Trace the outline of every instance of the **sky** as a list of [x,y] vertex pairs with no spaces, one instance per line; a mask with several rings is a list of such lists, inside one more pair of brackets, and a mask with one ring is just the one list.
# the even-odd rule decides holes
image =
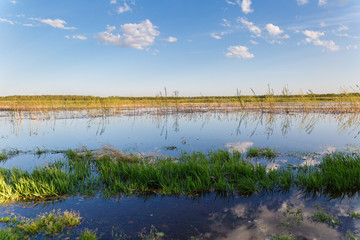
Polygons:
[[157,96],[166,92],[170,97],[176,91],[182,96],[235,96],[238,89],[243,94],[263,94],[267,92],[269,87],[278,95],[285,86],[292,93],[306,93],[310,90],[316,93],[338,93],[344,90],[350,91],[360,84],[360,0],[157,0],[0,0],[0,96],[58,94],[69,95],[122,96]]

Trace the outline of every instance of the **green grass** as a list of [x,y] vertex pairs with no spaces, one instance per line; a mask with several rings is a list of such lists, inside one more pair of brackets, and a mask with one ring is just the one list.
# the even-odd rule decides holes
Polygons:
[[267,170],[265,165],[251,163],[244,159],[249,155],[236,152],[231,153],[226,150],[216,150],[206,154],[201,152],[189,153],[184,153],[177,159],[164,157],[158,158],[140,158],[134,155],[119,154],[111,155],[95,155],[90,152],[81,154],[69,150],[63,160],[59,160],[45,167],[37,167],[31,172],[16,168],[8,169],[0,168],[0,202],[37,200],[76,195],[80,194],[90,196],[100,193],[105,197],[121,194],[130,195],[156,194],[171,195],[197,195],[213,191],[228,193],[236,192],[241,195],[248,196],[253,194],[280,191],[288,191],[292,188],[313,196],[324,195],[333,198],[348,196],[353,196],[360,191],[360,155],[337,153],[323,157],[323,162],[316,166],[307,166],[295,168],[291,166],[282,166],[275,170]]
[[261,148],[255,147],[251,147],[247,149],[246,156],[250,158],[262,157],[266,158],[271,159],[275,158],[277,155],[276,151],[272,149],[268,148]]
[[81,240],[97,240],[98,238],[96,237],[96,233],[95,231],[91,231],[87,229],[85,229],[85,231],[80,235],[78,239]]
[[359,213],[352,211],[348,211],[347,213],[351,218],[356,219],[360,218],[360,213]]
[[72,227],[77,226],[81,223],[81,218],[79,213],[66,211],[62,212],[58,211],[58,212],[53,211],[48,213],[42,214],[33,219],[28,218],[8,217],[3,217],[0,221],[6,224],[8,228],[0,230],[0,239],[29,239],[35,236],[42,234],[46,236],[53,236],[64,231],[64,230]]
[[334,216],[329,213],[326,214],[321,208],[317,208],[319,209],[314,213],[312,217],[313,221],[318,222],[325,223],[331,225],[337,225],[341,224],[341,220],[336,216]]
[[8,156],[5,150],[2,150],[2,152],[0,152],[0,161],[8,159]]

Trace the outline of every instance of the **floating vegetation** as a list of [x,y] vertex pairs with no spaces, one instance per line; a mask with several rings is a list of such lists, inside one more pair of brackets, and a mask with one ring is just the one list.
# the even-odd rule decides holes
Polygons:
[[263,148],[253,147],[249,147],[246,152],[246,156],[250,158],[262,157],[266,158],[271,159],[275,158],[277,155],[276,151],[272,149],[268,148]]
[[190,153],[184,153],[178,158],[149,156],[145,157],[117,152],[113,149],[107,148],[103,151],[109,151],[109,155],[101,151],[97,152],[80,152],[68,151],[65,155],[65,159],[56,161],[44,167],[37,167],[31,172],[17,168],[8,169],[0,168],[0,202],[46,199],[80,194],[90,196],[99,193],[106,197],[119,194],[132,195],[151,194],[176,195],[196,195],[212,191],[228,193],[237,193],[244,196],[249,196],[253,194],[277,191],[289,191],[292,187],[312,196],[324,195],[331,198],[344,197],[351,197],[360,191],[360,184],[357,180],[360,176],[360,154],[337,153],[323,156],[322,163],[315,166],[305,166],[295,167],[291,165],[280,166],[276,169],[268,169],[266,165],[256,164],[245,160],[246,155],[235,151],[231,153],[226,150],[211,151],[206,154],[200,152]]
[[360,218],[360,213],[352,211],[348,211],[347,213],[351,218],[356,219]]
[[0,218],[0,222],[5,223],[7,228],[0,230],[0,239],[9,239],[13,240],[22,239],[29,239],[36,235],[45,234],[45,236],[53,236],[64,231],[65,229],[73,227],[78,225],[81,223],[81,219],[80,214],[72,211],[57,212],[54,211],[40,215],[33,219],[28,218],[8,217],[4,217]]
[[157,240],[164,239],[162,238],[166,235],[162,232],[159,232],[154,225],[151,225],[149,232],[145,227],[140,233],[139,231],[138,237],[139,239],[148,240]]
[[341,224],[341,220],[336,216],[331,215],[330,213],[326,214],[322,209],[318,207],[318,210],[313,214],[312,218],[315,222],[319,222],[324,223],[331,225],[337,225]]

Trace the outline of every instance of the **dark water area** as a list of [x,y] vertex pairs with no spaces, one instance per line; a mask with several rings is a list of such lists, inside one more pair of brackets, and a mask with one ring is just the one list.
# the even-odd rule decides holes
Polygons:
[[[276,150],[279,154],[273,161],[262,159],[255,159],[273,169],[282,164],[311,165],[318,163],[324,154],[336,151],[359,151],[360,116],[352,114],[335,115],[331,114],[267,114],[244,112],[219,113],[215,112],[197,113],[177,113],[165,115],[145,111],[106,115],[84,112],[67,112],[26,114],[17,115],[12,113],[2,112],[0,118],[0,148],[9,151],[17,149],[18,153],[9,155],[9,159],[0,162],[0,167],[5,168],[17,167],[31,171],[36,166],[45,166],[54,160],[64,158],[62,151],[79,148],[85,146],[89,149],[98,149],[105,145],[110,145],[125,152],[174,156],[178,156],[183,152],[201,151],[206,152],[217,149],[233,149],[243,152],[250,147],[269,147]],[[106,199],[99,197],[85,198],[81,196],[51,202],[31,203],[15,203],[11,205],[3,205],[0,210],[0,215],[4,216],[12,213],[26,217],[32,217],[55,209],[79,211],[82,218],[82,225],[71,230],[71,240],[86,228],[97,231],[97,235],[101,239],[137,239],[139,232],[145,228],[148,232],[152,225],[160,232],[165,234],[164,239],[258,239],[271,239],[271,236],[289,234],[299,239],[345,239],[348,230],[354,233],[360,230],[360,220],[350,218],[346,212],[351,211],[360,212],[360,204],[358,195],[351,199],[306,198],[298,192],[291,191],[287,193],[277,193],[261,195],[254,195],[248,198],[235,195],[223,198],[213,193],[196,198],[181,196],[169,196],[133,197],[119,196]],[[314,222],[311,217],[319,208],[340,218],[343,224],[336,226]],[[302,209],[304,219],[298,224],[293,224],[294,216],[289,212]]]
[[[83,218],[82,225],[72,230],[73,237],[84,228],[96,229],[101,239],[116,239],[121,237],[127,239],[138,239],[138,233],[145,228],[149,230],[153,224],[159,232],[164,232],[166,239],[189,239],[193,237],[200,239],[265,239],[275,235],[280,235],[290,230],[297,239],[341,239],[349,230],[354,231],[360,228],[359,221],[351,219],[346,213],[349,209],[360,211],[359,198],[329,201],[324,198],[319,198],[315,201],[311,199],[305,199],[298,193],[292,192],[287,194],[281,194],[257,195],[247,198],[236,196],[221,197],[214,193],[197,198],[166,196],[157,196],[146,199],[142,198],[114,197],[107,199],[97,197],[88,199],[77,197],[59,201],[37,203],[19,204],[3,207],[0,211],[0,215],[15,213],[22,216],[31,217],[37,214],[59,209],[64,210],[69,209],[78,211]],[[343,224],[338,227],[333,227],[323,223],[315,223],[311,220],[311,216],[319,207],[339,217]],[[285,215],[287,207],[292,210],[303,209],[303,221],[299,224],[286,224],[291,221],[292,215]]]

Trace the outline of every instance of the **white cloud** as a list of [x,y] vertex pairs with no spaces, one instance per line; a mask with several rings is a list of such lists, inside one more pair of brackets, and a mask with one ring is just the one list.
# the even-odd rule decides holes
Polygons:
[[324,36],[324,32],[320,32],[308,30],[304,30],[306,31],[302,31],[304,32],[302,33],[308,37],[313,40],[317,39],[321,36]]
[[251,0],[242,0],[242,2],[239,1],[241,0],[237,0],[238,5],[241,6],[243,12],[246,14],[253,12],[253,9],[251,9],[251,2],[252,4]]
[[223,18],[222,21],[221,25],[224,27],[230,27],[231,25],[230,21],[226,20],[228,19]]
[[14,0],[11,0],[10,3],[14,4],[18,3]]
[[0,22],[3,22],[8,23],[12,25],[14,25],[14,22],[10,20],[2,18],[0,18]]
[[22,25],[24,26],[31,27],[35,26],[33,24],[29,23],[25,24]]
[[167,38],[166,41],[169,42],[176,42],[179,40],[175,37],[171,36]]
[[218,39],[218,40],[223,38],[215,33],[211,33],[211,37],[215,38],[213,39]]
[[283,33],[284,31],[282,30],[277,26],[270,23],[268,24],[267,24],[265,28],[268,32],[269,34],[273,36],[277,36]]
[[129,5],[125,2],[124,1],[124,6],[119,7],[117,11],[117,13],[121,14],[122,13],[127,12],[132,10]]
[[236,5],[236,2],[233,2],[229,0],[225,0],[226,3],[232,5]]
[[250,43],[254,45],[258,45],[258,42],[253,40],[250,40]]
[[248,48],[244,46],[230,46],[227,50],[229,51],[224,55],[229,58],[237,58],[250,59],[254,57],[254,55],[248,51]]
[[83,40],[87,40],[87,37],[82,35],[75,35],[71,37],[74,39]]
[[348,50],[350,50],[355,49],[353,50],[358,49],[360,48],[360,44],[355,45],[357,44],[351,45],[353,44],[349,45],[345,48]]
[[323,21],[320,22],[320,27],[326,27],[327,26],[325,22]]
[[116,4],[118,2],[115,0],[110,0],[110,4]]
[[255,26],[253,22],[250,22],[243,18],[238,18],[238,21],[245,25],[249,30],[249,31],[253,33],[257,36],[261,36],[261,32],[262,32],[260,28],[256,26]]
[[48,25],[53,26],[51,27],[58,28],[68,30],[77,29],[74,27],[66,27],[65,25],[67,24],[66,21],[59,19],[53,19],[55,20],[49,19],[32,18],[30,19],[32,20],[36,20]]
[[319,6],[323,6],[327,4],[327,0],[319,0],[318,3]]
[[300,5],[304,5],[308,3],[310,1],[308,0],[297,0],[297,3],[300,7]]
[[334,41],[330,40],[323,40],[317,39],[313,41],[313,44],[316,46],[322,46],[326,48],[331,51],[336,51],[340,50],[340,47],[337,45],[336,45]]
[[107,27],[107,31],[103,32],[96,36],[99,41],[103,43],[121,47],[129,47],[139,49],[144,49],[144,47],[150,46],[155,42],[155,38],[161,33],[155,29],[158,27],[154,26],[148,19],[138,24],[131,23],[125,24],[120,27],[120,31],[122,32],[122,35],[118,34],[114,34],[111,32],[115,31],[115,27],[109,26]]
[[321,46],[326,48],[330,51],[336,51],[340,50],[340,46],[336,45],[334,41],[330,40],[324,40],[318,39],[322,36],[324,36],[324,32],[320,32],[308,30],[306,30],[302,32],[304,33],[303,34],[308,37],[304,40],[306,41],[304,42],[311,43],[316,46]]
[[337,30],[337,31],[341,32],[339,31],[346,31],[350,29],[346,26],[344,25],[342,25],[338,27]]

